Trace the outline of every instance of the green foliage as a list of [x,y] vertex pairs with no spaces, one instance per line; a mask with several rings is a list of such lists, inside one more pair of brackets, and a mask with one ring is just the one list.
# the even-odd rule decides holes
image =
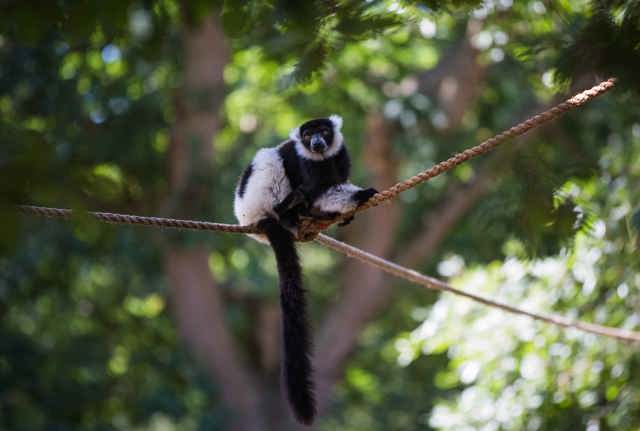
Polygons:
[[561,54],[558,64],[559,70],[569,77],[586,68],[591,68],[604,76],[614,76],[619,78],[623,83],[639,92],[640,86],[635,71],[640,70],[640,2],[636,1],[625,2],[616,0],[594,2],[593,14],[587,22],[578,24],[574,40]]
[[[451,360],[436,383],[447,389],[451,384],[465,387],[455,397],[441,398],[432,411],[429,422],[436,429],[478,428],[509,429],[564,429],[593,426],[607,429],[636,429],[640,424],[637,378],[638,353],[634,346],[570,330],[566,331],[521,317],[514,317],[446,294],[437,301],[426,320],[399,344],[399,357],[409,361],[421,361],[420,356],[446,353]],[[592,206],[592,230],[575,234],[573,248],[553,257],[526,262],[508,254],[505,262],[494,262],[486,266],[465,268],[462,259],[451,257],[441,262],[440,269],[445,275],[453,276],[452,283],[459,288],[492,296],[506,302],[537,310],[550,310],[600,323],[629,329],[638,328],[640,322],[637,307],[640,301],[637,250],[633,240],[625,235],[625,217],[630,216],[632,203],[639,198],[640,172],[630,173],[616,161],[625,156],[632,163],[640,159],[640,140],[631,138],[630,147],[614,146],[603,152],[603,179],[567,183],[557,194]]]
[[[420,219],[448,199],[448,192],[488,168],[497,177],[490,190],[449,233],[433,258],[417,266],[452,277],[457,285],[540,311],[550,310],[610,325],[638,330],[640,219],[640,129],[638,103],[638,2],[320,1],[120,2],[50,1],[34,7],[28,2],[8,2],[0,19],[0,428],[13,430],[224,429],[232,414],[222,406],[222,387],[210,382],[177,336],[160,251],[177,233],[101,225],[80,214],[68,223],[17,216],[16,202],[150,214],[169,213],[167,163],[184,75],[184,36],[214,10],[231,45],[213,164],[192,177],[198,193],[180,197],[182,216],[232,222],[232,191],[239,172],[259,147],[276,144],[304,119],[336,112],[345,117],[344,134],[354,159],[354,183],[368,184],[373,173],[365,169],[368,114],[382,112],[393,143],[392,157],[400,177],[406,177],[505,128],[547,105],[573,78],[581,88],[591,84],[591,73],[620,76],[619,90],[515,144],[403,194],[395,248],[400,250],[420,233]],[[569,429],[597,424],[603,429],[633,429],[640,426],[638,352],[619,343],[537,324],[446,296],[440,297],[399,284],[395,301],[366,329],[319,429],[369,430],[420,429]],[[273,263],[263,246],[240,236],[191,234],[182,237],[183,243],[209,246],[209,267],[226,301],[227,321],[259,376],[256,354],[259,321],[255,305],[277,301]],[[483,69],[461,118],[455,122],[445,90],[431,88],[435,71],[458,51],[474,22],[479,26],[469,40]],[[340,298],[340,259],[325,249],[301,247],[315,322]],[[456,70],[447,71],[448,89],[461,87]],[[198,154],[190,154],[188,163],[199,166]],[[196,93],[196,102],[210,100]]]

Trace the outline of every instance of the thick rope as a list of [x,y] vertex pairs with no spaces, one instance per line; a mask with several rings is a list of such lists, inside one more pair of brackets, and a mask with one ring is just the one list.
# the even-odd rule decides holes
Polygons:
[[389,188],[375,195],[363,205],[357,208],[355,212],[362,211],[379,205],[384,202],[394,198],[401,193],[435,177],[475,157],[485,154],[507,140],[524,134],[532,129],[557,118],[569,111],[583,105],[592,99],[603,94],[614,87],[616,78],[611,78],[591,88],[578,94],[555,106],[522,122],[475,146],[455,155],[412,177],[400,182]]
[[[150,217],[104,212],[86,212],[91,216],[101,221],[113,224],[119,224],[140,225],[156,227],[164,227],[182,229],[213,231],[241,233],[259,233],[258,229],[253,226],[243,226],[239,225],[190,220],[184,220],[168,218],[154,217]],[[20,205],[18,208],[20,212],[49,218],[71,219],[73,210],[27,205]]]
[[640,332],[632,331],[585,322],[570,319],[554,314],[548,314],[536,313],[486,298],[482,296],[457,289],[442,281],[425,275],[384,259],[355,247],[339,241],[325,235],[321,234],[316,238],[317,242],[349,257],[355,258],[369,265],[376,267],[389,274],[431,289],[449,292],[455,295],[466,297],[472,300],[513,314],[527,316],[533,319],[564,328],[573,328],[581,331],[613,338],[624,341],[636,343],[640,342]]

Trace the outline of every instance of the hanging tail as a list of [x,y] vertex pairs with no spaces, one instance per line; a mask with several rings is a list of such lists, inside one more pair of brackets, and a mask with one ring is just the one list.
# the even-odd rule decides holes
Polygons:
[[274,251],[279,275],[280,298],[282,311],[284,356],[283,374],[288,398],[297,419],[304,424],[312,424],[316,412],[312,378],[312,369],[310,357],[311,341],[308,332],[308,326],[306,312],[306,304],[302,282],[302,272],[294,242],[293,234],[283,227],[274,218],[266,218],[259,223],[259,227],[266,235]]

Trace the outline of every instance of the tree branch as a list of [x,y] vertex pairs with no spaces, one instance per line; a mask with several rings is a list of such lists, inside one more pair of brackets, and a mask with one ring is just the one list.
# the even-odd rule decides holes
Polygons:
[[222,389],[221,396],[227,405],[240,413],[252,412],[251,416],[255,415],[258,399],[255,383],[239,362],[239,356],[224,318],[225,310],[219,291],[208,267],[208,251],[201,247],[190,249],[173,248],[166,251],[165,256],[167,276],[172,288],[172,301],[173,309],[181,334],[196,357]]

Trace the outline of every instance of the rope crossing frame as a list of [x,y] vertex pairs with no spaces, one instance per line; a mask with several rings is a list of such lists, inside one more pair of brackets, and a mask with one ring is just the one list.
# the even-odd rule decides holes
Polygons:
[[[640,332],[633,331],[569,319],[559,315],[535,313],[458,289],[446,283],[384,259],[319,233],[331,225],[358,212],[377,206],[397,196],[401,193],[443,173],[471,159],[495,149],[499,145],[509,139],[524,134],[530,130],[550,121],[606,92],[615,86],[615,78],[610,78],[523,122],[475,146],[453,156],[375,195],[368,201],[352,212],[329,222],[303,218],[298,234],[298,240],[303,241],[315,240],[319,243],[349,257],[356,258],[387,273],[428,288],[452,293],[495,308],[565,328],[571,328],[628,342],[640,343]],[[101,221],[112,224],[145,225],[143,226],[238,233],[261,233],[253,224],[247,226],[203,221],[141,216],[106,212],[88,212],[88,214]],[[18,209],[21,213],[51,218],[70,219],[73,214],[73,210],[29,205],[19,205]]]

